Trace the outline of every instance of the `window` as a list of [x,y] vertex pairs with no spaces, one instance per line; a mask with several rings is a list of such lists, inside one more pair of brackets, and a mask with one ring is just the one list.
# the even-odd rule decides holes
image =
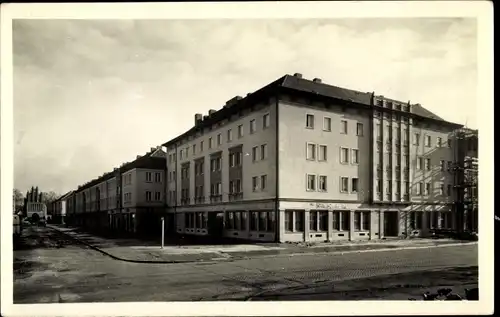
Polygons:
[[257,227],[258,213],[254,211],[250,212],[250,230],[253,231],[257,231]]
[[346,120],[341,120],[340,125],[340,133],[343,134],[347,134],[348,132],[348,124]]
[[320,176],[319,177],[319,191],[326,192],[327,190],[327,176],[322,175]]
[[352,164],[359,164],[359,150],[357,149],[352,149],[352,154],[351,161],[352,159]]
[[155,174],[155,181],[156,183],[160,183],[161,181],[161,173],[157,172]]
[[318,229],[318,212],[316,211],[310,211],[310,231],[317,231]]
[[232,136],[232,131],[233,130],[229,129],[227,131],[227,142],[231,142],[233,137]]
[[192,151],[194,156],[196,153],[196,144],[193,144],[192,147]]
[[321,161],[327,161],[327,146],[325,145],[319,145],[319,155],[318,160]]
[[255,119],[252,119],[250,122],[250,134],[252,134],[256,132],[256,123]]
[[328,231],[328,212],[326,211],[322,211],[320,212],[319,213],[319,230],[322,231]]
[[[247,216],[247,212],[241,212],[241,230],[246,230],[247,224],[246,226]],[[208,226],[208,223],[207,224]]]
[[305,217],[305,213],[302,211],[296,211],[295,214],[295,231],[298,232],[303,232],[304,230]]
[[259,212],[259,225],[258,230],[259,232],[263,232],[266,231],[267,215],[267,212]]
[[209,149],[212,149],[213,145],[213,140],[211,137],[208,139],[209,143],[208,145]]
[[440,170],[443,171],[445,170],[445,162],[446,161],[442,160],[440,162]]
[[270,116],[269,114],[265,114],[263,117],[263,129],[267,129],[270,125]]
[[180,159],[182,160],[184,155],[184,151],[182,148],[180,151]]
[[348,184],[348,177],[341,177],[340,191],[345,193],[349,191]]
[[285,211],[285,230],[288,232],[293,232],[293,211]]
[[423,191],[423,183],[421,182],[420,181],[417,185],[416,191],[417,189],[417,195],[422,195]]
[[307,177],[307,190],[310,191],[315,191],[316,189],[316,175],[308,174]]
[[155,192],[155,201],[160,201],[161,199],[161,192]]
[[306,116],[306,128],[313,129],[314,129],[314,115],[308,114]]
[[445,193],[445,185],[442,183],[439,184],[439,188],[440,190],[439,195],[443,196]]
[[413,144],[417,146],[419,146],[420,140],[420,134],[418,133],[414,133]]
[[447,196],[452,196],[452,186],[453,185],[449,184],[447,186]]
[[234,212],[234,229],[236,230],[240,230],[240,226],[241,222],[240,215],[242,213],[238,212]]
[[425,146],[427,147],[431,147],[431,136],[427,135],[426,134]]
[[267,175],[262,175],[260,178],[260,184],[261,190],[265,190],[267,187]]
[[425,169],[427,170],[431,170],[431,162],[430,158],[426,158],[428,159],[425,159]]
[[146,182],[152,182],[152,173],[150,172],[146,172]]
[[360,231],[361,229],[361,216],[362,216],[361,212],[354,212],[354,230],[356,231]]
[[378,139],[380,139],[382,134],[382,129],[381,124],[377,124],[376,127],[376,134]]
[[350,230],[350,211],[342,211],[340,212],[341,216],[341,222],[342,220],[341,226],[342,224],[341,229],[342,231],[346,231]]
[[200,152],[203,152],[204,148],[204,141],[201,141],[200,144]]
[[257,161],[258,155],[258,147],[256,146],[252,148],[252,160],[253,162]]
[[449,139],[448,138],[447,143],[448,148],[451,148],[452,146],[452,141],[453,140]]
[[229,163],[230,167],[234,167],[235,165],[235,153],[230,153],[229,156]]
[[362,214],[362,230],[367,231],[369,231],[371,228],[370,224],[371,222],[371,212],[369,211],[363,211]]
[[359,136],[363,136],[363,124],[361,123],[357,123],[356,130],[356,135]]
[[333,211],[332,214],[332,226],[333,230],[341,231],[340,230],[340,213],[337,211]]
[[425,186],[425,195],[430,195],[431,189],[431,185],[430,183],[426,183]]
[[186,158],[188,157],[189,153],[189,148],[188,146],[185,150],[185,154]]
[[267,157],[268,156],[267,151],[267,144],[264,144],[262,145],[261,146],[260,159],[263,160],[265,160]]
[[417,160],[417,168],[418,170],[422,170],[423,166],[423,159],[422,157],[418,157]]
[[146,191],[146,201],[151,201],[152,199],[152,192],[150,191]]
[[340,163],[347,164],[349,161],[349,149],[347,148],[340,148]]
[[219,147],[222,143],[222,137],[220,133],[217,135],[217,144]]
[[252,188],[254,192],[258,190],[258,178],[259,177],[255,176],[253,177],[252,178]]
[[316,158],[316,144],[311,143],[307,143],[307,148],[306,159],[309,160],[315,160]]
[[351,192],[353,193],[357,193],[358,191],[358,178],[352,178],[351,181]]
[[268,211],[267,214],[267,232],[274,232],[275,230],[275,213],[272,211]]
[[448,161],[448,165],[447,169],[448,171],[452,171],[453,168],[452,167],[453,164],[452,161]]
[[330,132],[331,130],[331,118],[329,117],[324,117],[323,126],[323,130],[326,131]]
[[238,137],[239,138],[243,137],[243,125],[238,125],[237,129]]
[[236,154],[235,152],[235,165],[237,166],[241,166],[241,158],[242,154],[241,152],[237,152]]
[[442,138],[441,137],[437,137],[437,144],[436,142],[437,147],[442,147]]

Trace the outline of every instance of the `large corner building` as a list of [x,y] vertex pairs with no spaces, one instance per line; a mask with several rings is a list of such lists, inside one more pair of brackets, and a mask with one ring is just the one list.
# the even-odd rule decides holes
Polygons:
[[373,93],[359,92],[324,84],[321,79],[307,80],[299,74],[285,76],[246,97],[234,97],[220,110],[210,110],[207,115],[195,114],[192,129],[163,144],[167,147],[166,191],[167,213],[178,233],[198,235],[215,235],[259,241],[318,241],[379,239],[393,237],[426,235],[430,229],[439,228],[455,229],[461,226],[455,201],[459,192],[456,185],[456,164],[459,159],[457,131],[463,126],[448,122],[418,104],[394,100]]

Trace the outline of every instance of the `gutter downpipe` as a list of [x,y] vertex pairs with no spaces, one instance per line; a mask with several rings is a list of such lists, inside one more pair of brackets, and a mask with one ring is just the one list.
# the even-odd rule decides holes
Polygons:
[[280,241],[280,230],[281,216],[279,208],[279,188],[280,190],[279,183],[280,185],[279,178],[279,95],[278,88],[276,88],[275,101],[276,110],[275,117],[275,127],[276,131],[275,148],[276,153],[275,154],[276,161],[275,164],[275,187],[276,185],[275,192],[275,210],[276,214],[275,233],[275,240],[278,244]]

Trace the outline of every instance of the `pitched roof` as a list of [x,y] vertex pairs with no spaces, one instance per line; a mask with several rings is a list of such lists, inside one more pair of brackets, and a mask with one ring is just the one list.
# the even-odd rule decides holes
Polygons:
[[90,188],[100,183],[110,179],[114,177],[118,173],[123,173],[135,168],[145,168],[162,169],[166,167],[165,158],[166,160],[166,153],[159,147],[154,148],[150,148],[152,149],[144,155],[139,157],[132,161],[124,164],[110,172],[108,172],[97,178],[90,181],[79,187],[76,191],[77,192]]
[[[165,143],[163,145],[168,147],[174,144],[181,139],[217,122],[242,109],[273,96],[277,95],[280,92],[291,92],[302,93],[324,99],[327,98],[332,99],[353,105],[358,105],[371,106],[374,93],[364,92],[348,89],[326,84],[318,81],[304,79],[301,76],[289,75],[288,74],[239,100],[235,101],[234,105],[230,107],[224,107],[211,115],[206,119],[202,120],[201,124],[193,127],[184,133]],[[414,104],[412,110],[411,116],[434,121],[440,121],[441,123],[455,125],[458,129],[461,125],[448,122],[422,106],[418,104]],[[396,102],[404,104],[407,102],[394,100]]]

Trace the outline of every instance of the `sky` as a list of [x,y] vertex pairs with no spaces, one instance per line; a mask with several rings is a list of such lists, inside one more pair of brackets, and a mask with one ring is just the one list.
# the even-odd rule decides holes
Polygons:
[[13,26],[14,90],[14,186],[24,191],[36,184],[43,191],[54,191],[62,194],[126,162],[175,137],[192,127],[195,113],[207,113],[209,109],[219,109],[232,97],[253,92],[286,74],[301,73],[306,79],[321,78],[325,83],[366,92],[371,92],[391,98],[420,104],[446,120],[477,128],[476,90],[477,80],[477,56],[476,19],[441,19],[421,18],[395,19],[381,18],[373,19],[210,20],[14,20]]

